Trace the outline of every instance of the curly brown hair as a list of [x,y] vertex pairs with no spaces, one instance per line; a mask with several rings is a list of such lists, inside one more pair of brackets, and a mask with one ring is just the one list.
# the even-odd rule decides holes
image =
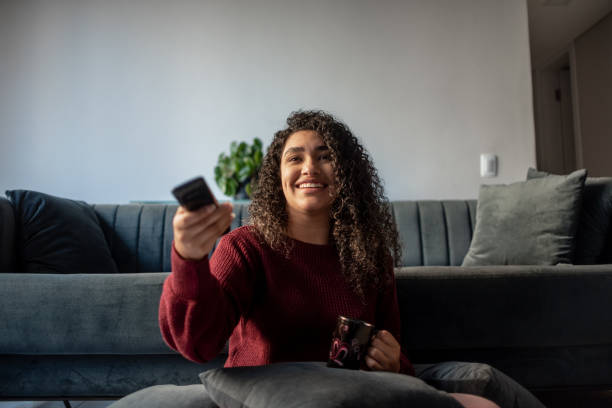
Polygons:
[[286,119],[287,127],[277,132],[263,160],[262,166],[258,173],[251,203],[249,209],[251,222],[269,246],[287,255],[291,249],[291,243],[286,234],[288,216],[280,176],[281,155],[286,141],[290,135],[301,130],[311,130],[317,132],[329,149],[335,179],[334,184],[336,193],[330,210],[330,243],[336,247],[345,279],[359,297],[364,301],[365,291],[372,286],[381,290],[393,271],[393,258],[399,263],[401,251],[397,230],[392,216],[390,204],[384,193],[382,183],[375,168],[366,151],[346,125],[324,111],[295,111]]

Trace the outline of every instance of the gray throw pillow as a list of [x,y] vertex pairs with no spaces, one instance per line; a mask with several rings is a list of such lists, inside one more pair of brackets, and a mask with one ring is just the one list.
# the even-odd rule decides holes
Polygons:
[[107,408],[219,408],[208,395],[202,384],[198,384],[183,386],[169,384],[148,387],[130,394],[113,403]]
[[500,371],[487,364],[464,362],[445,362],[431,365],[415,365],[416,376],[436,388],[451,393],[461,393],[477,395],[493,401],[502,408],[545,408],[543,404],[530,392],[518,383]]
[[87,203],[54,196],[34,191],[22,190],[10,190],[5,193],[14,208],[16,236],[16,250],[18,254],[19,270],[28,273],[118,273],[116,265],[95,212]]
[[497,265],[550,265],[573,262],[575,236],[586,174],[586,170],[582,169],[574,172],[567,176],[553,176],[528,180],[507,185],[481,185],[477,206],[476,226],[469,250],[461,266]]
[[398,407],[461,408],[461,404],[446,393],[435,389],[418,378],[402,374],[329,368],[322,362],[293,362],[251,367],[238,367],[209,370],[199,375],[213,401],[223,408],[293,408],[361,407],[365,408]]
[[[587,177],[585,182],[582,205],[576,235],[575,264],[595,264],[602,263],[608,237],[611,232],[612,214],[612,177],[605,177],[597,178]],[[531,168],[528,168],[527,179],[531,179],[551,176],[551,174]]]

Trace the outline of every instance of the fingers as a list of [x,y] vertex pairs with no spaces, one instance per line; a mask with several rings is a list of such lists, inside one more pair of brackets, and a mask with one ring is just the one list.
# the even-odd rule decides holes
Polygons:
[[368,368],[375,371],[386,371],[398,373],[400,369],[400,367],[399,354],[397,359],[390,359],[385,355],[379,351],[378,352],[369,350],[365,358],[365,361]]
[[230,216],[221,216],[214,219],[207,219],[201,223],[194,226],[182,234],[181,239],[184,241],[189,241],[195,246],[200,246],[212,240],[216,240],[227,228],[230,225],[233,218]]
[[371,345],[368,350],[366,357],[366,365],[373,370],[378,370],[398,372],[401,349],[399,344],[395,339],[392,334],[384,330],[380,330],[373,340]]
[[229,203],[225,203],[217,207],[213,205],[202,208],[195,211],[188,211],[182,207],[178,208],[173,220],[174,236],[174,240],[175,248],[181,256],[187,259],[197,260],[201,259],[210,253],[217,239],[230,225],[235,215],[231,213],[233,206]]
[[373,341],[368,353],[373,358],[377,360],[382,362],[390,360],[394,357],[394,349],[381,341],[377,337]]
[[366,355],[365,359],[367,367],[374,371],[386,371],[386,369],[376,360],[368,355]]
[[399,344],[391,333],[385,330],[378,331],[373,340],[371,345],[376,349],[384,353],[387,359],[393,359],[399,353],[401,348]]
[[[231,211],[231,206],[221,206],[218,208],[212,208],[212,210],[207,209],[198,214],[186,214],[185,217],[191,215],[191,217],[183,220],[183,226],[179,225],[179,229],[185,229],[192,236],[196,236],[207,230],[220,235],[227,227],[233,218],[230,217]],[[224,224],[228,221],[228,225]]]
[[377,364],[385,369],[389,365],[388,363],[392,358],[384,351],[372,345],[368,350],[368,351],[366,356],[373,360]]
[[225,211],[228,212],[233,209],[231,203],[224,203],[218,206],[212,204],[193,211],[186,210],[183,206],[179,206],[177,210],[175,223],[177,220],[180,228],[189,228],[202,222],[202,220],[212,217],[216,214],[221,214]]
[[194,211],[190,211],[186,210],[182,205],[178,207],[176,215],[181,222],[180,226],[184,228],[188,228],[198,223],[208,215],[214,211],[216,207],[213,205],[209,205]]
[[194,211],[187,211],[184,207],[179,206],[173,220],[173,225],[175,229],[182,230],[187,230],[202,226],[207,226],[213,223],[225,214],[231,212],[232,208],[231,203],[225,203],[217,207],[213,205],[206,206]]
[[375,341],[379,343],[383,343],[389,346],[394,347],[400,347],[399,343],[397,341],[393,335],[389,332],[385,330],[381,330],[376,333],[374,341]]

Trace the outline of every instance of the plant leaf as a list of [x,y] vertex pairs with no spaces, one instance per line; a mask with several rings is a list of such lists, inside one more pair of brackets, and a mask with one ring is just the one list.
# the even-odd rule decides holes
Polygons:
[[215,176],[215,180],[217,185],[222,191],[225,195],[224,187],[226,182],[226,179],[222,174],[218,176]]
[[247,145],[245,142],[241,142],[238,147],[237,152],[239,156],[244,156],[246,153],[247,149]]
[[250,157],[248,157],[244,159],[245,166],[248,167],[249,171],[249,176],[253,175],[256,166],[254,160]]
[[263,143],[259,138],[254,137],[252,146],[246,142],[232,141],[230,144],[230,154],[223,153],[219,153],[217,165],[214,169],[215,181],[225,195],[233,197],[237,193],[239,186],[246,182],[245,188],[247,195],[251,196],[254,188],[254,177],[261,166],[263,161]]
[[220,181],[219,187],[223,194],[226,195],[227,195],[227,184],[228,186],[227,179],[225,178],[220,178],[219,183]]
[[256,168],[258,168],[261,166],[263,157],[263,154],[261,150],[257,150],[254,155],[253,160]]
[[241,157],[235,159],[237,172],[238,173],[246,166],[245,159],[246,158]]
[[238,181],[241,183],[248,180],[250,178],[251,174],[251,168],[247,165],[246,165],[242,167],[238,173]]
[[239,172],[241,165],[240,167],[240,163],[239,159],[235,158],[233,158],[230,163],[230,168],[232,172],[232,174],[236,174]]
[[231,160],[230,158],[226,156],[221,163],[221,167],[223,171],[227,171],[230,170],[231,164]]
[[236,194],[238,187],[238,183],[233,179],[228,179],[226,183],[227,188],[227,192],[225,194],[232,197]]

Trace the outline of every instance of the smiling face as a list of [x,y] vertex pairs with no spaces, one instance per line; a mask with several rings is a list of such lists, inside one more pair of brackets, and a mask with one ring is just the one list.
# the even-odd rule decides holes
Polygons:
[[333,192],[334,172],[328,148],[317,132],[309,130],[301,130],[290,135],[285,142],[281,157],[280,173],[283,192],[287,203],[287,211],[290,217],[292,213],[311,214],[329,213],[333,199]]

